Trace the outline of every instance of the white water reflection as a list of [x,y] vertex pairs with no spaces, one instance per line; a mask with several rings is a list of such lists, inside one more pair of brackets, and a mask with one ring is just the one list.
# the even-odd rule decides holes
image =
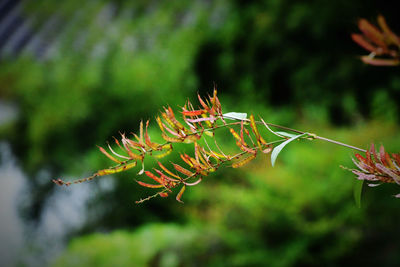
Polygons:
[[0,143],[0,155],[2,160],[0,167],[0,266],[13,266],[16,264],[20,250],[23,245],[23,225],[18,214],[18,204],[17,200],[24,190],[24,175],[16,165],[15,159],[11,155],[9,146],[5,143]]
[[[27,190],[34,190],[34,188],[29,188],[25,185],[26,177],[16,162],[15,158],[11,152],[10,146],[4,142],[0,142],[0,155],[2,160],[0,166],[0,266],[15,266],[18,264],[25,266],[46,266],[61,253],[65,245],[65,238],[67,233],[83,225],[85,218],[85,206],[87,201],[91,196],[90,192],[93,192],[93,186],[89,190],[89,185],[83,184],[77,187],[64,188],[57,188],[47,200],[40,220],[35,228],[24,224],[19,215],[18,211],[18,207],[21,201],[29,201]],[[51,181],[51,177],[46,171],[42,171],[39,175],[39,179],[45,182]]]

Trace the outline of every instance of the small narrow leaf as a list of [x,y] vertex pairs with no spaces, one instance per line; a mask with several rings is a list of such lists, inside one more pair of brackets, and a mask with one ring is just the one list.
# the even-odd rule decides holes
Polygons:
[[174,174],[169,170],[160,162],[158,162],[158,164],[163,171],[165,171],[165,172],[173,177],[174,177],[180,180],[182,178]]
[[[256,124],[254,117],[254,116],[252,113],[250,116],[250,125],[255,136],[257,141],[257,144],[260,150],[261,150],[261,140],[259,132],[257,127]],[[248,133],[249,137],[250,138],[251,138],[249,134]]]
[[170,154],[173,150],[171,149],[167,150],[163,151],[165,152],[159,154],[153,155],[155,158],[160,159]]
[[119,164],[122,162],[111,155],[106,151],[105,150],[105,149],[99,146],[98,145],[99,150],[110,159],[115,162]]
[[181,201],[181,198],[186,188],[186,187],[184,184],[176,197],[176,200],[179,202],[183,203],[183,201]]
[[98,176],[102,176],[116,173],[120,172],[125,171],[134,167],[137,165],[137,161],[133,162],[123,165],[112,168],[100,170],[95,174]]
[[233,169],[234,168],[238,168],[243,166],[251,161],[256,158],[256,154],[253,154],[248,157],[241,160],[232,164]]
[[284,147],[291,142],[297,139],[307,135],[307,133],[305,133],[303,134],[297,135],[285,141],[279,145],[274,148],[271,154],[271,162],[272,166],[274,166],[276,161],[276,159],[279,154]]
[[240,113],[234,112],[231,112],[223,114],[223,118],[225,119],[236,120],[246,120],[247,118],[247,113]]
[[174,164],[173,162],[173,167],[179,172],[189,177],[194,176],[194,175],[195,174],[190,171],[177,164]]
[[207,112],[206,110],[185,110],[181,112],[183,113],[182,114],[186,116],[192,116],[190,117],[197,116],[201,115]]
[[164,186],[160,184],[160,185],[149,184],[139,181],[136,180],[136,182],[142,186],[150,188],[160,188],[164,187]]
[[355,180],[354,191],[353,191],[355,203],[358,208],[361,208],[361,199],[362,189],[364,181],[365,180],[359,180],[357,179]]

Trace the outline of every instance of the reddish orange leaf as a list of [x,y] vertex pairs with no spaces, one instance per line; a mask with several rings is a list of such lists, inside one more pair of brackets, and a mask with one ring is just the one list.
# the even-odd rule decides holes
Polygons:
[[173,163],[172,163],[175,169],[179,172],[185,175],[190,177],[191,176],[195,176],[193,175],[195,174],[190,171],[177,164]]
[[370,52],[374,52],[378,54],[382,54],[382,51],[378,51],[377,47],[374,46],[364,39],[364,37],[360,34],[352,34],[351,37],[355,43],[356,42],[359,45],[365,49]]
[[360,19],[358,25],[360,29],[364,34],[366,36],[374,43],[380,47],[381,47],[386,50],[387,48],[386,44],[385,44],[383,35],[375,26],[370,23],[365,19]]
[[168,174],[180,180],[181,180],[181,177],[180,177],[173,173],[169,170],[160,162],[158,162],[158,164],[162,170],[166,172]]
[[161,184],[163,184],[163,182],[160,178],[156,176],[152,173],[149,171],[145,171],[145,174],[150,178]]
[[100,151],[110,159],[115,162],[119,164],[121,163],[121,161],[117,159],[112,156],[106,151],[105,150],[105,149],[99,146],[98,146]]
[[160,188],[164,187],[163,185],[159,185],[149,184],[139,181],[136,180],[136,182],[142,186],[150,188]]
[[180,180],[175,179],[171,178],[164,174],[159,170],[158,169],[154,169],[157,173],[158,174],[159,174],[161,178],[171,182],[179,182]]
[[207,112],[205,111],[207,110],[194,110],[188,111],[190,110],[186,110],[182,111],[182,114],[186,116],[192,116],[190,117],[197,116],[201,115]]
[[198,99],[201,106],[208,112],[209,112],[209,108],[210,109],[208,105],[206,105],[206,104],[200,96],[198,93]]
[[193,165],[190,159],[190,156],[186,154],[180,154],[181,159],[187,164],[191,167],[193,167]]

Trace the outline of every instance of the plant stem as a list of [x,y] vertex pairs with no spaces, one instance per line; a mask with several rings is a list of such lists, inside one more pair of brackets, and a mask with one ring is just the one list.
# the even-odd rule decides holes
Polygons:
[[[313,135],[314,138],[317,139],[328,142],[345,147],[356,150],[362,152],[366,153],[367,151],[364,149],[363,149],[350,145],[334,140],[316,135]],[[299,134],[303,134],[307,132],[305,132],[301,131],[287,127],[270,123],[265,123],[269,126],[270,126],[281,129],[294,132]],[[258,124],[262,124],[262,122],[259,122],[257,121]],[[248,121],[247,119],[246,121]]]
[[323,137],[317,136],[315,136],[315,138],[320,140],[332,143],[338,145],[342,146],[356,150],[358,150],[358,151],[366,153],[368,151],[364,149],[363,149],[350,145],[340,142]]

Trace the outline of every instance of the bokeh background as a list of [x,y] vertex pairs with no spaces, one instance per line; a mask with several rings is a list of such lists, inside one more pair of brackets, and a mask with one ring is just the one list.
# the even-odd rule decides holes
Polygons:
[[[397,1],[352,0],[320,1],[269,0],[265,1],[144,1],[92,0],[46,1],[0,0],[0,266],[332,266],[341,265],[394,266],[400,264],[400,200],[391,197],[399,191],[393,184],[364,189],[361,209],[355,206],[353,196],[354,176],[338,166],[352,166],[351,158],[353,151],[318,141],[293,143],[280,155],[276,167],[272,168],[268,159],[262,156],[242,169],[223,168],[198,185],[185,192],[183,205],[172,199],[156,199],[137,205],[133,202],[151,193],[133,182],[138,170],[99,179],[85,184],[60,188],[51,183],[51,179],[61,177],[67,180],[82,177],[111,164],[96,148],[123,132],[137,131],[140,119],[154,118],[163,106],[180,107],[189,98],[195,103],[197,93],[204,96],[217,84],[224,111],[246,112],[261,115],[266,121],[304,130],[366,148],[372,143],[383,144],[389,152],[400,152],[399,124],[400,92],[400,68],[363,66],[358,57],[366,52],[351,41],[350,34],[357,31],[357,20],[362,17],[374,21],[378,14],[383,14],[394,31],[400,33],[400,20]],[[157,135],[154,123],[149,131]]]

